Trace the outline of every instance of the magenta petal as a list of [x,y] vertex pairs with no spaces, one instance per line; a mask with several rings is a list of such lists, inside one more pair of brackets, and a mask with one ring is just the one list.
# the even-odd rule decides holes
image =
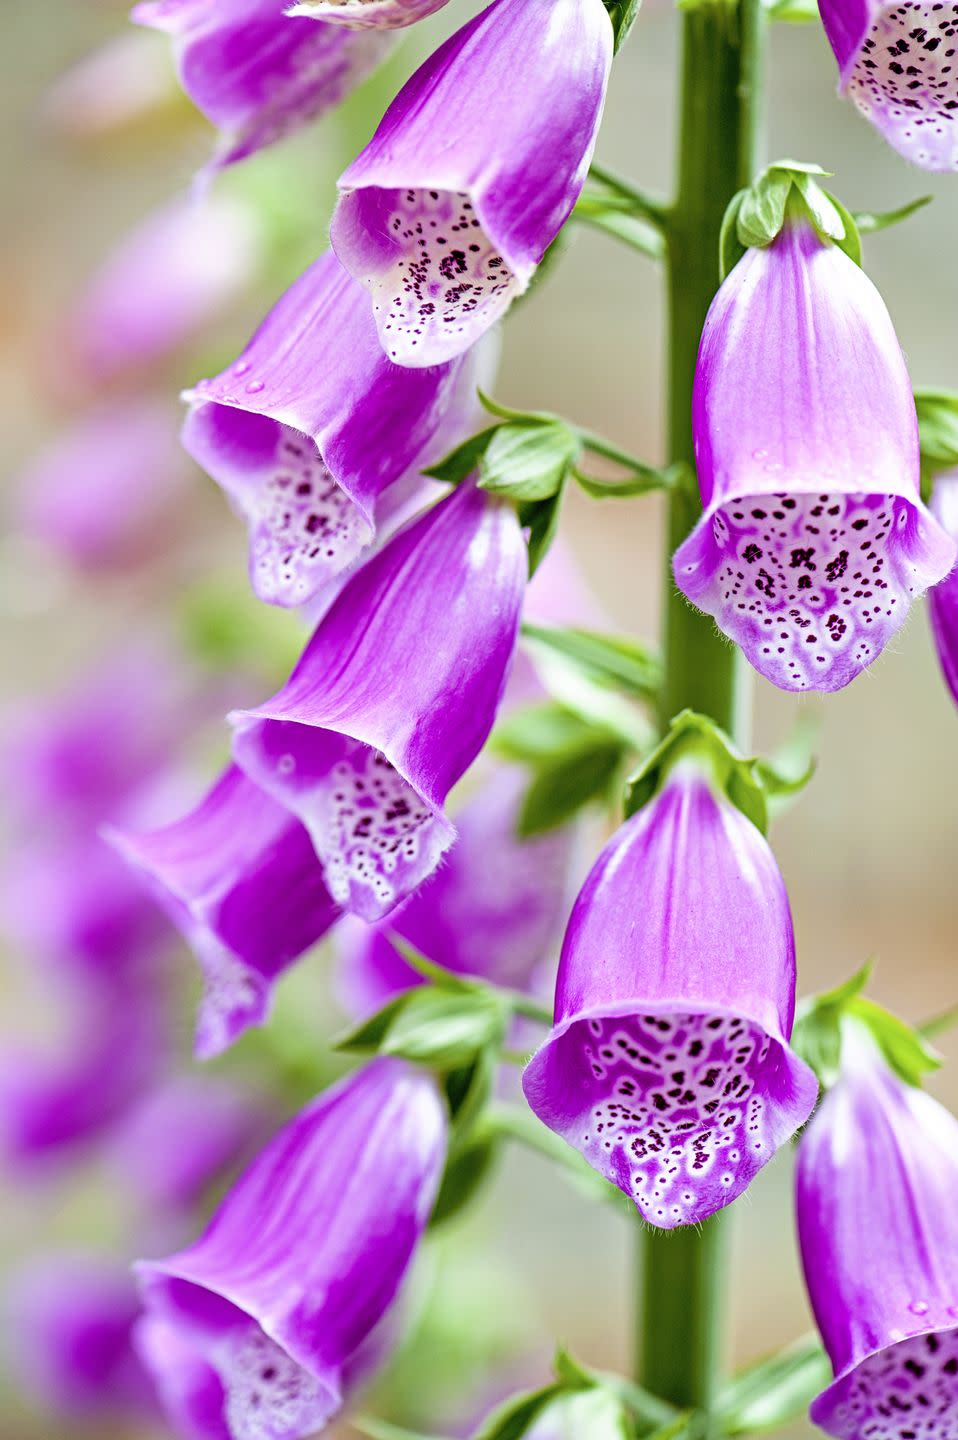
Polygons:
[[192,944],[204,974],[205,988],[198,1021],[195,1053],[204,1058],[220,1052],[250,1026],[263,1023],[269,1011],[272,986],[278,975],[324,934],[336,920],[339,911],[330,898],[307,833],[290,813],[231,765],[196,810],[174,824],[144,835],[112,830],[108,837],[130,863],[142,871],[155,895]]
[[577,834],[570,826],[525,840],[517,835],[518,812],[527,781],[523,772],[506,768],[493,775],[455,817],[458,836],[437,872],[379,927],[340,931],[339,988],[353,1014],[370,1014],[398,992],[420,982],[422,978],[407,965],[388,938],[391,932],[399,935],[432,960],[454,972],[478,976],[504,986],[528,989],[538,968],[549,958],[549,949],[568,914],[570,869]]
[[91,381],[101,384],[158,362],[203,330],[237,298],[248,282],[260,258],[260,233],[251,211],[235,201],[214,195],[201,202],[175,202],[151,216],[130,233],[96,274],[69,319],[69,346],[75,361]]
[[292,607],[310,602],[322,587],[348,567],[373,539],[385,491],[417,479],[419,470],[440,457],[466,434],[475,412],[481,362],[478,356],[414,373],[393,364],[384,356],[362,291],[329,251],[307,270],[274,307],[236,363],[214,379],[202,381],[193,391],[183,438],[186,448],[223,488],[250,528],[250,581],[261,600]]
[[757,829],[698,773],[679,768],[656,798],[623,825],[603,852],[575,904],[563,947],[556,990],[555,1029],[524,1072],[523,1087],[532,1110],[632,1199],[647,1222],[665,1229],[702,1220],[739,1195],[810,1113],[818,1091],[814,1075],[788,1047],[794,1010],[795,962],[792,926],[784,885],[768,845]]
[[144,0],[132,11],[135,22],[169,32],[173,36],[181,84],[194,103],[221,133],[220,145],[210,168],[214,171],[250,156],[314,120],[344,99],[388,54],[394,39],[387,33],[355,33],[341,27],[289,16],[287,0],[231,0],[230,5],[211,5],[204,0]]
[[822,1104],[800,1145],[797,1182],[798,1226],[805,1276],[816,1318],[837,1379],[811,1406],[812,1420],[840,1440],[904,1440],[952,1435],[958,1408],[958,1211],[953,1200],[958,1189],[958,1121],[935,1100],[892,1074],[867,1032],[848,1026],[843,1033],[842,1075]]
[[185,1252],[138,1266],[147,1312],[175,1330],[181,1343],[216,1372],[223,1389],[223,1411],[233,1440],[268,1434],[272,1440],[296,1440],[319,1429],[342,1406],[344,1374],[394,1301],[430,1212],[444,1161],[446,1120],[433,1079],[396,1060],[378,1060],[319,1097],[279,1133],[225,1196],[203,1236]]
[[177,1328],[157,1315],[147,1313],[142,1315],[134,1329],[133,1342],[137,1353],[153,1380],[160,1404],[173,1432],[183,1440],[238,1440],[229,1428],[224,1413],[224,1390],[217,1373],[180,1334]]
[[392,29],[406,27],[436,12],[446,4],[448,0],[301,0],[287,9],[289,15],[307,17],[356,29]]
[[[953,570],[929,592],[929,612],[936,648],[944,677],[953,697],[958,705],[958,568]],[[958,472],[939,475],[935,482],[931,506],[934,515],[949,536],[958,540]]]
[[825,30],[839,65],[841,86],[862,113],[900,154],[927,171],[958,170],[958,74],[953,63],[955,30],[953,10],[932,0],[907,0],[906,4],[877,0],[820,0],[819,6]]
[[319,625],[285,688],[259,708],[232,714],[235,759],[258,784],[297,814],[309,829],[333,900],[368,920],[381,919],[431,874],[456,834],[443,809],[447,793],[476,757],[492,727],[514,647],[526,575],[526,552],[515,513],[466,483],[397,535],[351,578]]
[[674,556],[675,582],[689,599],[712,616],[758,671],[783,689],[833,691],[847,684],[876,658],[904,621],[913,599],[951,570],[956,547],[920,500],[917,421],[909,376],[888,313],[870,280],[841,250],[820,240],[808,224],[789,221],[770,247],[750,250],[722,285],[707,317],[699,354],[693,405],[696,456],[705,514]]
[[514,297],[526,289],[537,264],[569,215],[584,184],[595,143],[612,55],[612,28],[602,0],[552,0],[547,13],[524,0],[497,0],[441,46],[407,83],[388,110],[372,140],[340,179],[341,197],[330,228],[333,246],[346,268],[370,289],[382,346],[398,364],[416,367],[442,362],[464,351],[505,312]]

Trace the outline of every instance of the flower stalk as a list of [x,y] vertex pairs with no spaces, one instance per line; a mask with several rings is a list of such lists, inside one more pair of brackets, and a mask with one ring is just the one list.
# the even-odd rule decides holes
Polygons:
[[[670,212],[668,259],[668,437],[670,462],[694,466],[690,407],[698,346],[705,316],[719,283],[719,237],[726,206],[736,191],[750,180],[756,164],[761,93],[764,18],[759,0],[703,0],[684,11],[677,196]],[[686,1227],[668,1235],[642,1229],[637,1374],[642,1385],[679,1407],[695,1407],[705,1413],[707,1434],[720,1382],[728,1221],[718,1214],[701,1227]],[[740,655],[717,634],[711,621],[687,604],[672,582],[668,559],[693,527],[700,511],[698,498],[682,486],[669,493],[663,635],[664,677],[660,700],[663,725],[686,706],[710,716],[740,743],[745,743],[747,723]]]

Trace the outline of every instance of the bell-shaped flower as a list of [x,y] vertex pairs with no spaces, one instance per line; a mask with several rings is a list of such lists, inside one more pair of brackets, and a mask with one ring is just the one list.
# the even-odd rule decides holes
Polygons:
[[46,123],[59,134],[72,140],[93,141],[149,122],[179,99],[179,92],[165,47],[156,37],[142,32],[123,31],[83,57],[55,79],[43,98],[42,114]]
[[287,9],[287,15],[307,17],[356,29],[376,28],[391,29],[406,27],[436,12],[446,4],[448,0],[301,0]]
[[236,363],[214,379],[203,381],[188,395],[192,406],[182,435],[186,448],[223,488],[250,528],[250,578],[257,596],[268,602],[294,607],[309,602],[326,583],[349,566],[373,538],[384,506],[417,481],[420,469],[438,459],[467,433],[477,407],[475,390],[484,377],[475,357],[413,373],[391,363],[383,353],[361,288],[328,252],[307,270],[274,307]]
[[[942,671],[952,696],[958,705],[958,569],[953,569],[942,581],[929,592],[929,612],[934,640]],[[958,540],[958,472],[941,474],[936,478],[930,508],[946,532],[954,539]]]
[[515,511],[467,482],[400,532],[349,580],[319,625],[286,686],[257,709],[233,713],[233,756],[253,780],[298,815],[310,831],[333,900],[369,921],[381,919],[433,872],[456,833],[443,808],[447,793],[477,756],[492,727],[514,649],[527,571],[526,550]]
[[205,986],[197,1023],[196,1054],[204,1059],[225,1049],[248,1027],[263,1023],[269,1014],[272,986],[279,974],[325,934],[339,914],[328,893],[309,836],[292,814],[254,784],[236,766],[230,766],[195,810],[173,824],[143,835],[111,828],[106,834],[122,855],[143,874],[150,889],[191,944],[203,971]]
[[875,659],[905,620],[911,601],[950,571],[956,548],[920,500],[917,420],[910,379],[888,312],[868,277],[837,245],[821,240],[809,221],[790,213],[772,244],[747,251],[720,288],[706,320],[698,358],[693,403],[695,449],[704,514],[674,556],[675,582],[688,598],[713,618],[759,672],[784,689],[834,691],[847,684]]
[[398,993],[421,982],[422,977],[407,964],[388,938],[393,932],[431,960],[456,973],[477,976],[503,986],[526,990],[532,987],[566,918],[570,904],[569,881],[576,840],[575,828],[567,826],[525,839],[516,831],[526,779],[520,770],[503,769],[484,779],[479,790],[454,817],[458,836],[439,870],[379,926],[344,925],[338,936],[339,988],[349,1010],[359,1016],[373,1012]]
[[233,0],[227,5],[211,5],[208,0],[142,0],[131,13],[135,22],[168,32],[172,36],[181,84],[196,106],[221,133],[211,171],[233,164],[284,138],[338,105],[390,53],[392,36],[374,31],[363,33],[287,15],[288,0]]
[[936,1100],[893,1075],[868,1031],[853,1021],[843,1025],[840,1077],[825,1098],[799,1147],[797,1186],[798,1227],[805,1277],[815,1315],[836,1379],[811,1406],[812,1421],[841,1440],[913,1440],[954,1435],[958,1411],[958,1122]]
[[903,157],[930,171],[958,170],[958,71],[954,62],[958,32],[954,10],[936,0],[908,0],[907,5],[888,0],[820,0],[819,8],[825,30],[839,66],[840,89]]
[[[161,1394],[177,1398],[170,1417],[187,1435],[238,1440],[295,1440],[315,1433],[340,1409],[353,1361],[393,1304],[431,1210],[444,1162],[446,1135],[445,1111],[432,1077],[395,1060],[381,1058],[319,1097],[277,1135],[224,1197],[204,1234],[184,1252],[138,1266],[147,1315],[175,1334],[175,1344],[147,1343],[142,1352],[155,1371]],[[197,1416],[196,1392],[205,1367],[204,1417]],[[190,1428],[181,1424],[186,1399],[193,1400]]]
[[64,363],[77,378],[96,388],[161,363],[228,310],[243,291],[260,262],[261,238],[258,224],[250,208],[233,198],[210,196],[201,201],[176,201],[148,217],[120,243],[89,283],[67,319]]
[[513,299],[526,289],[539,262],[570,213],[584,184],[596,139],[612,55],[612,26],[602,0],[555,0],[544,9],[525,0],[497,0],[441,46],[411,78],[388,109],[374,137],[340,179],[341,197],[330,228],[333,246],[346,268],[369,288],[382,346],[398,364],[416,367],[443,362],[465,350],[504,314]]
[[162,1419],[153,1384],[133,1345],[133,1331],[142,1310],[130,1266],[99,1255],[72,1252],[43,1254],[7,1278],[3,1317],[12,1372],[18,1386],[46,1411],[87,1424],[123,1419],[156,1424]]
[[172,532],[172,513],[183,492],[186,467],[177,442],[175,409],[150,399],[130,400],[100,408],[59,437],[30,463],[17,482],[14,523],[17,531],[72,566],[91,573],[142,564],[168,546]]
[[526,1069],[522,1087],[534,1112],[634,1201],[643,1219],[657,1227],[670,1228],[703,1220],[737,1196],[809,1115],[819,1088],[812,1072],[789,1048],[795,996],[795,960],[792,924],[784,884],[769,846],[756,827],[717,790],[697,762],[687,757],[679,762],[655,797],[622,826],[600,856],[574,906],[560,958],[553,1031]]

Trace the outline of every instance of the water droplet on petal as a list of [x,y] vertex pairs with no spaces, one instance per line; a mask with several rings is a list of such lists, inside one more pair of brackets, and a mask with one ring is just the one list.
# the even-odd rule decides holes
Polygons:
[[258,380],[252,380],[245,386],[247,394],[256,394],[262,392],[265,387],[265,382]]

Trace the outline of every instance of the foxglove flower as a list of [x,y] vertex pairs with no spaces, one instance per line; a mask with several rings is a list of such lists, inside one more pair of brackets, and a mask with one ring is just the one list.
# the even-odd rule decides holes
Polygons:
[[712,786],[695,764],[685,760],[673,771],[656,797],[620,828],[597,861],[574,907],[560,958],[553,1031],[525,1072],[523,1086],[532,1110],[635,1202],[643,1218],[661,1229],[699,1222],[736,1197],[810,1113],[818,1091],[814,1075],[788,1047],[794,1009],[795,961],[792,925],[784,884],[767,843],[752,823]]
[[525,840],[518,837],[517,826],[525,780],[521,771],[505,768],[487,780],[456,817],[458,837],[441,868],[379,927],[365,928],[357,920],[355,928],[340,937],[340,989],[350,1010],[361,1015],[374,1011],[399,992],[422,981],[390,943],[390,932],[402,937],[430,959],[457,973],[482,977],[500,985],[527,990],[568,913],[570,871],[576,835],[570,826]]
[[397,535],[351,578],[320,623],[285,688],[256,710],[233,713],[235,759],[257,783],[299,816],[310,831],[333,900],[367,920],[380,920],[431,874],[456,834],[443,809],[446,795],[478,754],[493,724],[515,642],[526,574],[526,551],[514,510],[466,483]]
[[446,4],[448,0],[303,0],[286,10],[289,15],[307,17],[356,29],[375,28],[390,29],[406,27],[436,12]]
[[[929,611],[934,639],[943,674],[953,697],[958,705],[958,570],[953,569],[946,578],[929,592]],[[958,539],[958,472],[941,474],[936,478],[931,505],[932,511],[946,532],[953,538]]]
[[39,1404],[68,1418],[89,1422],[122,1416],[156,1422],[161,1418],[152,1383],[133,1346],[133,1332],[141,1310],[136,1284],[127,1265],[94,1255],[64,1253],[44,1255],[13,1276],[4,1303],[15,1379]]
[[224,1198],[205,1233],[187,1251],[138,1266],[148,1316],[175,1331],[180,1351],[189,1349],[187,1382],[181,1382],[176,1348],[145,1345],[144,1357],[155,1366],[161,1394],[195,1392],[200,1365],[214,1373],[219,1394],[218,1414],[207,1387],[205,1424],[197,1424],[195,1404],[189,1434],[215,1440],[227,1434],[235,1440],[297,1440],[320,1429],[343,1405],[344,1378],[354,1359],[394,1301],[431,1210],[444,1160],[446,1120],[433,1079],[396,1060],[379,1060],[320,1097],[277,1135]]
[[813,1422],[841,1440],[909,1440],[953,1435],[958,1414],[958,1213],[954,1201],[958,1179],[958,1122],[938,1102],[892,1075],[867,1031],[850,1023],[843,1028],[842,1071],[799,1146],[797,1202],[799,1234],[806,1280],[815,1316],[837,1378],[810,1407]]
[[237,362],[215,379],[201,382],[190,395],[191,407],[183,438],[187,449],[221,486],[250,527],[250,581],[261,600],[292,607],[310,601],[325,583],[345,569],[372,540],[388,489],[394,492],[463,437],[476,410],[475,388],[482,378],[475,358],[413,374],[392,364],[383,354],[361,290],[329,252],[320,258],[278,302]]
[[454,35],[415,73],[391,105],[371,142],[340,178],[341,197],[330,228],[333,246],[346,268],[369,288],[383,349],[399,364],[416,367],[443,362],[467,349],[527,287],[538,263],[572,210],[586,178],[598,130],[612,54],[612,27],[602,0],[555,0],[546,11],[523,0],[498,0]]
[[821,17],[840,70],[840,88],[892,146],[907,159],[930,171],[958,170],[958,70],[954,64],[958,26],[953,8],[932,0],[819,0]]
[[272,985],[281,972],[324,935],[339,915],[328,893],[309,836],[292,814],[246,778],[234,765],[229,767],[197,808],[171,825],[144,835],[111,829],[107,835],[126,859],[143,874],[152,892],[192,945],[204,974],[205,988],[198,1019],[195,1053],[204,1059],[227,1048],[246,1028],[263,1023],[269,1013]]
[[177,441],[175,421],[166,406],[144,398],[102,408],[65,433],[31,463],[18,482],[16,518],[19,531],[79,569],[100,572],[105,568],[143,563],[169,540],[171,512],[183,489],[185,467]]
[[709,311],[700,347],[693,402],[693,428],[704,515],[673,558],[676,583],[689,599],[712,616],[760,673],[784,689],[834,691],[847,684],[875,659],[904,621],[913,598],[947,574],[955,559],[955,546],[920,501],[917,420],[909,377],[886,307],[869,279],[836,245],[822,241],[807,221],[791,216],[769,247],[749,250],[722,285]]
[[96,139],[151,117],[179,94],[164,47],[155,37],[139,32],[120,34],[80,60],[55,80],[45,97],[43,105],[44,119],[57,131],[74,139]]
[[241,295],[260,261],[261,235],[251,210],[234,200],[212,195],[200,203],[177,201],[151,216],[128,235],[93,278],[68,320],[66,343],[71,365],[84,379],[97,386],[156,364],[200,333]]
[[111,1168],[122,1177],[126,1189],[134,1191],[145,1211],[153,1217],[187,1213],[201,1202],[209,1186],[251,1154],[254,1143],[263,1137],[268,1112],[263,1097],[228,1080],[202,1075],[179,1074],[168,1078],[150,1093],[125,1117],[108,1147]]
[[184,90],[220,133],[219,147],[209,169],[214,171],[241,160],[278,141],[336,106],[384,59],[392,44],[392,37],[379,33],[354,33],[341,27],[288,16],[286,0],[232,0],[228,6],[210,4],[208,0],[142,0],[131,13],[135,22],[168,32],[173,38],[180,77]]

